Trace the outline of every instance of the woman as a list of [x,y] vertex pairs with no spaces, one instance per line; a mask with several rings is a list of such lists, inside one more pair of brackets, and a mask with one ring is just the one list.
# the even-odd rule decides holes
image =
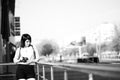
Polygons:
[[38,61],[39,57],[38,53],[35,47],[34,48],[32,44],[31,46],[31,36],[28,34],[23,34],[21,38],[21,42],[20,46],[16,51],[14,59],[14,62],[18,64],[18,66],[16,72],[16,76],[17,80],[35,80],[35,75],[34,66],[34,62]]

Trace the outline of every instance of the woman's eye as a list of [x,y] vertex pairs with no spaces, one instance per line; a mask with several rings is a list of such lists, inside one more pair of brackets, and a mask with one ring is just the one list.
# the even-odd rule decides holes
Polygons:
[[27,43],[31,42],[27,40],[26,43]]

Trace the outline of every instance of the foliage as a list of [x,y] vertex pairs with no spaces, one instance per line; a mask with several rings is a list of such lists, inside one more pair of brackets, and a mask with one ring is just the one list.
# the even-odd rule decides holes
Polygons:
[[46,44],[44,44],[42,48],[42,53],[40,54],[46,55],[44,56],[49,55],[53,52],[53,50],[52,45],[48,43]]
[[87,54],[88,52],[91,57],[92,55],[93,57],[94,53],[96,53],[96,46],[97,45],[93,44],[88,43],[86,47],[87,51]]
[[115,51],[119,52],[120,50],[120,30],[118,26],[115,26],[114,31],[115,29],[115,34],[113,39],[112,42],[112,47]]
[[59,47],[57,43],[51,40],[42,40],[37,46],[38,51],[40,55],[44,55],[44,56],[48,55],[48,56],[52,54],[57,54],[59,51]]
[[74,55],[74,56],[78,54],[79,51],[78,48],[66,48],[66,49],[62,51],[62,54],[65,56],[69,56],[67,55],[71,56]]

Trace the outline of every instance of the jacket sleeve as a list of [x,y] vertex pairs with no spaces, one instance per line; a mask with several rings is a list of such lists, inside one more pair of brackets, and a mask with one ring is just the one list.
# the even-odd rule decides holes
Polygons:
[[14,63],[16,63],[20,61],[20,48],[18,48],[15,53],[15,55],[13,59]]

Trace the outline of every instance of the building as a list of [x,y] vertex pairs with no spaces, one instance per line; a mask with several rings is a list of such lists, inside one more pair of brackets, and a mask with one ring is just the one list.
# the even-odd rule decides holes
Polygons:
[[[10,62],[10,45],[13,44],[14,44],[14,35],[15,37],[14,30],[14,19],[13,21],[14,17],[14,12],[15,4],[15,0],[0,0],[0,5],[1,3],[0,8],[0,22],[1,20],[0,27],[0,60],[1,64],[3,62]],[[0,73],[3,73],[8,69],[4,70],[3,71],[3,66],[0,66]]]

